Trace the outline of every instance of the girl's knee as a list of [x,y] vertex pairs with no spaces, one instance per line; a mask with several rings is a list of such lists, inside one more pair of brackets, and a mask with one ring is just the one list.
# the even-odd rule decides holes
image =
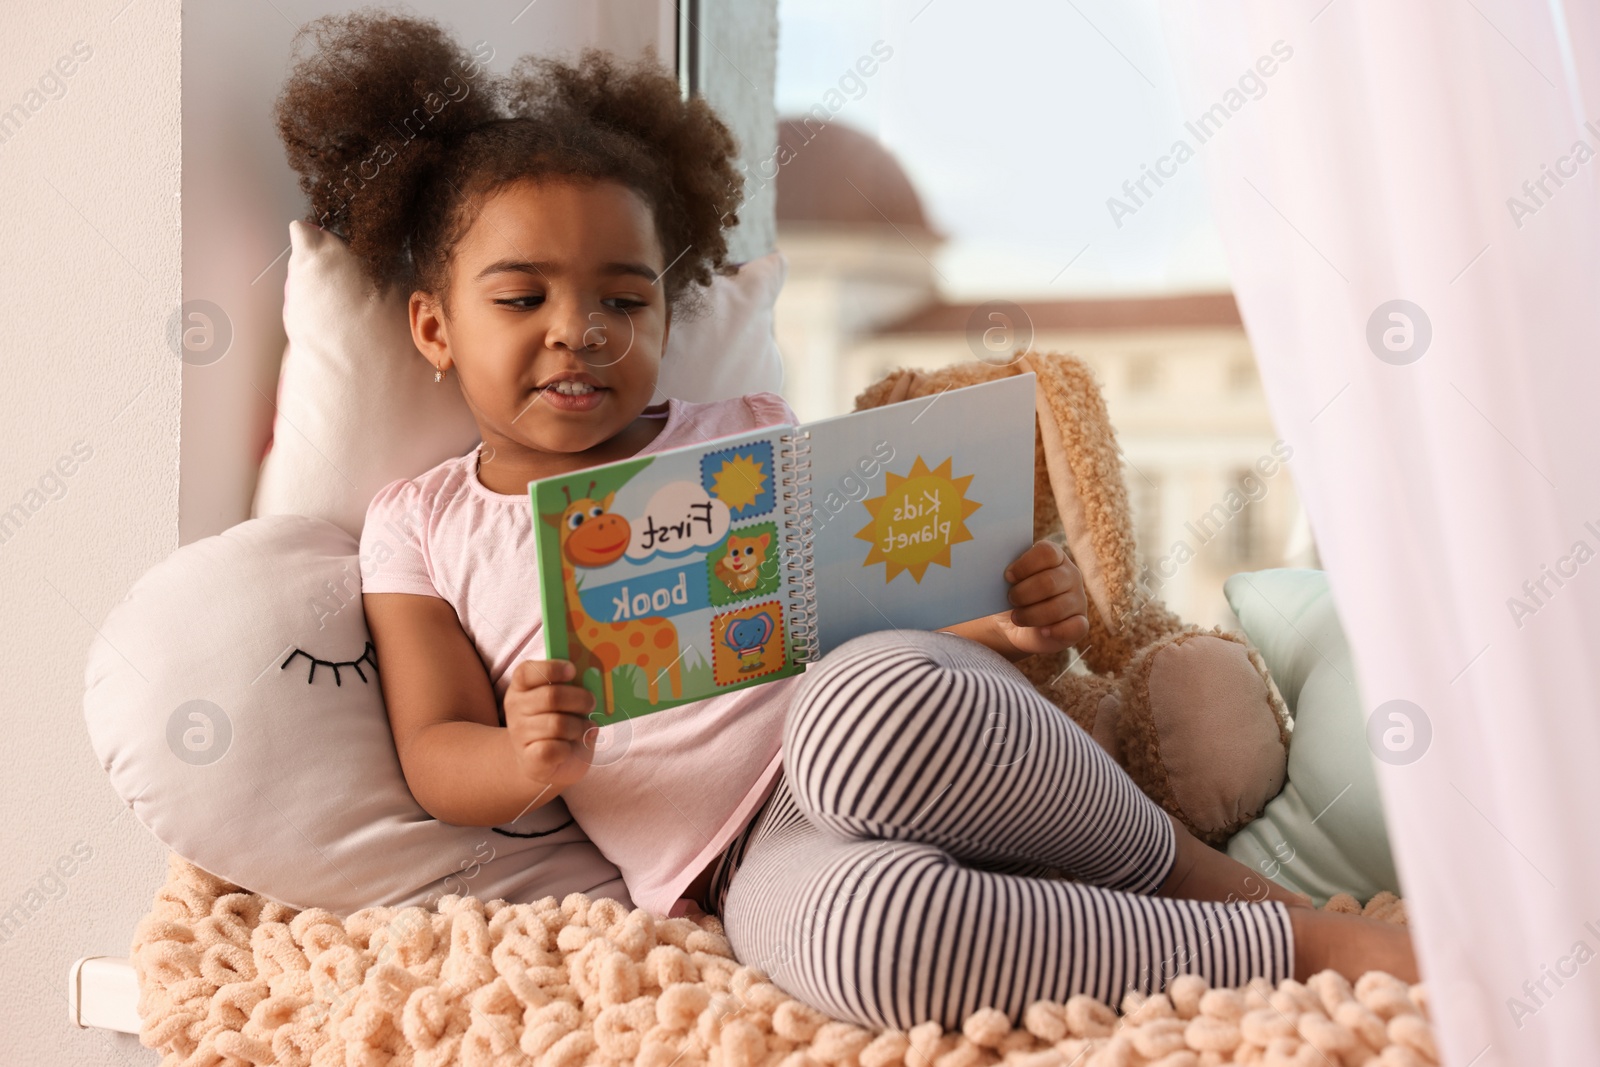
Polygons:
[[893,705],[883,699],[883,683],[889,675],[906,680],[949,668],[947,642],[964,642],[954,635],[917,631],[885,630],[861,635],[841,644],[808,667],[797,686],[787,714],[787,737],[812,732],[816,726],[846,716],[853,722],[859,722],[863,715],[885,714]]
[[[908,878],[931,865],[938,868],[959,867],[950,856],[934,846],[905,841],[841,842],[780,879],[756,877],[742,887],[747,895],[737,906],[731,887],[725,928],[740,963],[763,970],[779,988],[821,1012],[868,1027],[910,1027],[926,1019],[916,1018],[909,992],[919,980],[910,956],[880,949],[881,938],[871,932],[898,909],[915,906],[899,898]],[[927,917],[908,917],[911,928],[919,928]]]
[[808,667],[795,690],[787,712],[782,746],[784,769],[798,800],[814,815],[825,814],[819,798],[839,791],[828,786],[852,756],[885,732],[922,731],[926,726],[913,720],[933,713],[942,702],[900,699],[907,692],[925,694],[942,686],[938,676],[947,670],[928,639],[962,640],[951,635],[933,635],[923,631],[883,631],[862,635],[842,644]]
[[[872,762],[888,751],[934,739],[956,744],[966,734],[971,745],[982,745],[986,722],[974,712],[974,701],[998,699],[1015,687],[1018,700],[1038,699],[1016,668],[990,649],[957,635],[939,632],[886,630],[862,635],[842,644],[805,670],[787,713],[782,747],[785,772],[799,801],[813,815],[841,834],[859,836],[853,820],[875,816],[855,802],[870,794],[896,792],[902,787],[877,777]],[[916,784],[903,784],[914,793]]]

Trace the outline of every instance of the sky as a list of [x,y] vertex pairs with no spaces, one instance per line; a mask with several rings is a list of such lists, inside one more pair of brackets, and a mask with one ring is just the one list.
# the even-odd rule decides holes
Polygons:
[[[846,101],[833,118],[877,137],[901,161],[935,227],[951,238],[934,260],[951,299],[1032,298],[1227,290],[1225,257],[1208,207],[1202,161],[1191,159],[1131,214],[1114,219],[1106,201],[1115,196],[1132,205],[1122,188],[1184,137],[1184,120],[1154,0],[829,0],[779,0],[778,114],[805,112],[844,82]],[[853,81],[847,72],[875,48],[884,58],[873,75]]]

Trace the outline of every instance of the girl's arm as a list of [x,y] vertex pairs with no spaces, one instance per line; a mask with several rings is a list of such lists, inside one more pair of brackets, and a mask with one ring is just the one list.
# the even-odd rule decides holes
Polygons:
[[[510,729],[499,726],[497,702],[487,671],[448,601],[425,595],[383,593],[363,595],[364,610],[377,654],[381,682],[396,749],[408,786],[418,803],[437,820],[458,825],[493,826],[507,823],[555,798],[575,778],[570,760],[530,759],[526,725],[519,740]],[[529,724],[545,733],[544,745],[578,743],[590,722],[574,714],[547,714],[519,717],[519,725]],[[552,771],[535,777],[529,770]],[[519,676],[531,664],[519,664]],[[576,687],[548,685],[551,690]]]
[[985,645],[1014,662],[1021,660],[1031,654],[1019,649],[1004,636],[997,624],[998,615],[991,615],[945,627],[940,632],[952,633]]

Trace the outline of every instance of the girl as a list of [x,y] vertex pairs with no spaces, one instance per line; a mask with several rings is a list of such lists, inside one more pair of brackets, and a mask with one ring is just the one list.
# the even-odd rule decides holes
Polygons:
[[[1194,839],[1143,794],[1090,737],[1035,692],[1011,661],[1069,647],[1087,633],[1083,587],[1076,566],[1054,542],[1037,542],[1006,569],[1012,610],[934,632],[883,631],[846,642],[801,675],[597,729],[586,717],[595,704],[568,661],[543,659],[528,481],[794,418],[773,393],[699,405],[663,397],[655,385],[669,330],[725,261],[741,189],[733,137],[702,100],[683,101],[670,74],[587,52],[578,65],[523,59],[504,79],[489,76],[432,22],[358,14],[319,20],[307,28],[317,47],[295,67],[278,105],[279,127],[316,217],[345,237],[377,286],[405,286],[414,342],[442,376],[454,373],[483,436],[478,449],[383,489],[370,504],[363,541],[364,599],[400,763],[417,801],[440,821],[497,828],[558,797],[623,875],[636,904],[662,916],[694,905],[719,914],[735,952],[792,994],[826,1012],[870,1026],[957,1025],[974,1009],[993,1005],[1017,1022],[1030,1001],[1086,993],[1115,1004],[1126,989],[1159,990],[1177,974],[1199,973],[1218,985],[1379,967],[1412,981],[1416,970],[1403,930],[1315,911]],[[409,530],[405,544],[368,545],[385,528]]]

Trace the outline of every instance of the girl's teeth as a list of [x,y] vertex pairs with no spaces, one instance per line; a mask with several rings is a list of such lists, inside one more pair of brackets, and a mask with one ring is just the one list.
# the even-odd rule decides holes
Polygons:
[[594,391],[595,387],[586,383],[570,381],[559,381],[549,388],[566,395],[582,395]]

